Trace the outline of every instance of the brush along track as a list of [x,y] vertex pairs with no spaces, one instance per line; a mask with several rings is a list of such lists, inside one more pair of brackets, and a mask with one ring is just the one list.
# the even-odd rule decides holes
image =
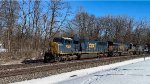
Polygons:
[[[79,60],[77,61],[78,60],[72,61],[65,61],[64,63],[60,62],[53,63],[47,64],[33,64],[29,65],[31,64],[21,65],[16,65],[16,68],[15,65],[13,65],[11,66],[10,64],[8,68],[7,69],[5,65],[5,69],[2,69],[2,65],[0,68],[1,68],[0,71],[0,78],[3,78],[13,76],[22,75],[31,74],[39,72],[53,72],[60,73],[62,69],[73,68],[75,69],[73,70],[81,69],[81,67],[84,68],[95,67],[97,66],[109,64],[122,61],[135,58],[140,57],[142,56],[123,56],[119,57],[105,57],[98,59]],[[15,67],[13,68],[12,66],[13,66]],[[54,74],[55,74],[55,73],[51,73]]]

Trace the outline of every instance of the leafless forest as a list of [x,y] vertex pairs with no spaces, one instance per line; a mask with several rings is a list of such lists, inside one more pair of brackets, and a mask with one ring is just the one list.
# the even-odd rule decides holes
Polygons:
[[[123,15],[113,16],[114,15],[98,16],[92,15],[85,11],[83,7],[80,7],[74,12],[71,11],[71,5],[67,2],[59,0],[48,0],[44,1],[34,0],[18,0],[20,1],[12,0],[1,0],[0,3],[0,41],[3,45],[4,43],[4,48],[8,49],[8,52],[0,54],[0,59],[25,59],[29,58],[38,57],[42,54],[41,53],[47,50],[50,40],[51,42],[54,37],[62,37],[60,36],[68,37],[72,37],[75,35],[77,35],[82,39],[96,40],[103,41],[111,41],[125,43],[129,43],[142,44],[149,43],[150,41],[150,23],[148,19],[144,17],[139,19],[138,20],[134,18],[127,15]],[[101,12],[101,10],[97,10],[97,12]]]

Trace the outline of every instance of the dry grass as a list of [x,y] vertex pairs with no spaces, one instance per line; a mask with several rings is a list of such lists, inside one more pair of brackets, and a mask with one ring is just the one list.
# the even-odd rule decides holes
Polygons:
[[18,51],[6,52],[1,52],[0,55],[0,59],[1,61],[5,61],[18,60],[32,59],[35,58],[33,59],[41,58],[42,57],[41,52],[37,51],[30,50],[26,51],[20,51],[22,52]]

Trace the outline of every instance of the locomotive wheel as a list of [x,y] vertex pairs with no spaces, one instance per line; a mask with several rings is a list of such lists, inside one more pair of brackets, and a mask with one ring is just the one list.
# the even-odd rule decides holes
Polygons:
[[122,56],[122,54],[123,53],[119,52],[119,56]]
[[129,55],[133,55],[133,51],[132,53],[130,50]]
[[48,60],[49,56],[48,58],[49,54],[50,53],[45,53],[44,58],[44,63],[48,63]]
[[108,52],[108,55],[106,56],[111,57],[113,56],[113,51]]
[[80,60],[81,56],[79,53],[77,56],[77,60]]
[[59,62],[60,60],[61,62],[61,57],[55,54],[54,55],[55,61]]
[[55,58],[53,54],[51,53],[45,53],[44,59],[44,63],[53,62],[55,61]]
[[67,61],[71,61],[71,60],[70,56],[68,59],[67,57]]
[[133,55],[136,55],[136,51],[133,51]]
[[61,61],[61,57],[58,57],[58,62],[60,62]]

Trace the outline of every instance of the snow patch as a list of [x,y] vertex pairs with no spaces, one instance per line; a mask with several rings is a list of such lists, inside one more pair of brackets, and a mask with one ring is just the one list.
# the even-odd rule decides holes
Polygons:
[[78,70],[70,72],[60,74],[56,75],[54,75],[47,77],[35,79],[23,81],[21,82],[11,83],[14,84],[54,84],[64,81],[70,80],[75,78],[82,77],[93,73],[97,73],[96,72],[105,70],[114,69],[114,68],[126,65],[139,62],[150,59],[150,57],[145,57],[147,58],[141,58],[130,60],[117,63],[107,65],[95,67],[86,69]]
[[23,64],[21,62],[23,61],[21,60],[12,60],[14,61],[6,62],[5,62],[1,64],[0,65],[11,65],[18,64]]

